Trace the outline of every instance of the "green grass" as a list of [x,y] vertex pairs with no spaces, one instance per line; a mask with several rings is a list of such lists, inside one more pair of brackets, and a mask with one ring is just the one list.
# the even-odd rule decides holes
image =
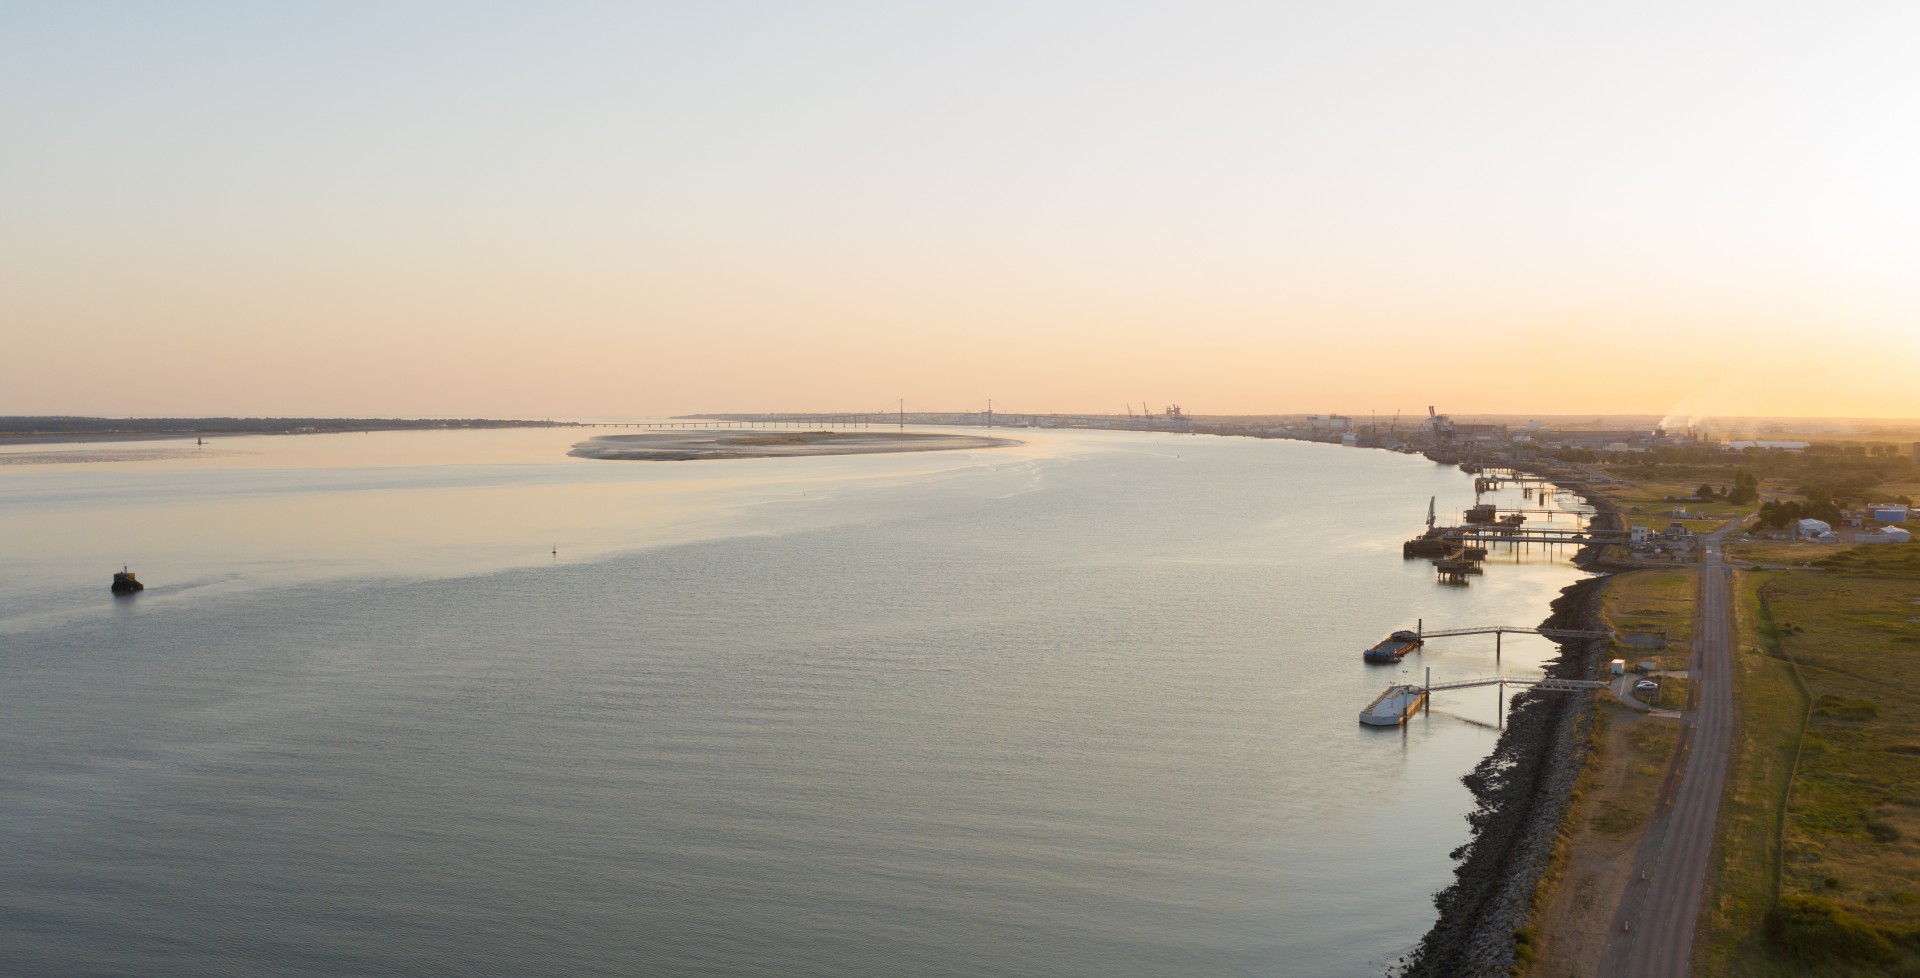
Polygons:
[[[1691,481],[1679,480],[1639,480],[1609,489],[1609,495],[1621,509],[1622,515],[1629,525],[1647,525],[1659,530],[1675,519],[1671,514],[1675,508],[1684,508],[1688,514],[1703,514],[1722,519],[1754,513],[1757,503],[1733,504],[1719,498],[1711,502],[1667,502],[1666,496],[1683,497],[1690,496],[1704,480],[1720,488],[1731,480],[1730,473],[1722,478]],[[1691,527],[1694,521],[1685,521]]]
[[1660,709],[1675,710],[1683,710],[1690,707],[1689,697],[1691,688],[1689,680],[1685,677],[1669,676],[1661,679],[1657,696],[1652,705]]
[[1798,565],[1810,564],[1814,561],[1832,556],[1846,549],[1851,549],[1850,545],[1816,543],[1812,542],[1758,539],[1749,541],[1744,540],[1731,542],[1726,547],[1728,556],[1741,560],[1769,564]]
[[1806,703],[1788,662],[1776,655],[1774,630],[1757,590],[1777,572],[1740,572],[1735,575],[1736,644],[1733,657],[1737,717],[1727,784],[1718,816],[1715,851],[1694,971],[1705,978],[1787,975],[1795,973],[1768,950],[1763,933],[1764,919],[1775,903],[1775,877],[1780,821]]
[[1920,930],[1920,909],[1903,896],[1920,888],[1920,846],[1913,837],[1920,834],[1920,705],[1920,578],[1872,576],[1860,569],[1848,574],[1787,573],[1768,583],[1764,595],[1778,623],[1780,645],[1799,665],[1814,704],[1788,814],[1783,881],[1785,890],[1823,892],[1829,877],[1842,881],[1837,903],[1869,924],[1904,931]]
[[1830,554],[1814,562],[1816,566],[1849,575],[1863,575],[1899,579],[1920,579],[1920,545],[1909,544],[1885,544],[1861,546]]
[[1626,720],[1623,738],[1625,749],[1617,756],[1607,758],[1604,777],[1614,788],[1598,799],[1588,825],[1597,833],[1616,837],[1640,830],[1655,815],[1659,789],[1678,740],[1679,727],[1671,721],[1654,721],[1635,715]]
[[1695,568],[1683,567],[1636,570],[1615,575],[1608,584],[1602,607],[1602,617],[1610,628],[1621,633],[1641,631],[1666,633],[1667,645],[1664,650],[1639,649],[1616,644],[1612,655],[1626,660],[1631,665],[1645,659],[1655,659],[1662,669],[1684,669],[1690,654],[1688,644],[1692,640],[1698,577]]
[[[1721,822],[1721,851],[1703,948],[1704,974],[1782,974],[1790,955],[1825,975],[1894,975],[1920,973],[1920,569],[1904,559],[1863,554],[1836,561],[1836,570],[1741,574],[1742,650],[1737,656],[1738,741]],[[1757,865],[1772,869],[1778,862],[1779,890],[1755,876]],[[1791,749],[1801,716],[1807,723],[1795,766]],[[1796,668],[1806,687],[1805,698],[1791,687]],[[1780,904],[1769,933],[1766,913]]]

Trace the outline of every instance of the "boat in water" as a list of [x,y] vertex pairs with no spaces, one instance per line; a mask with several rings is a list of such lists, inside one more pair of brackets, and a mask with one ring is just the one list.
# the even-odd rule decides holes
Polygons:
[[1385,639],[1365,651],[1362,656],[1367,662],[1390,664],[1399,662],[1405,655],[1424,645],[1422,637],[1414,631],[1401,630],[1393,633]]
[[144,585],[136,579],[136,575],[124,564],[123,571],[114,573],[111,592],[116,595],[128,595],[136,593],[144,589]]

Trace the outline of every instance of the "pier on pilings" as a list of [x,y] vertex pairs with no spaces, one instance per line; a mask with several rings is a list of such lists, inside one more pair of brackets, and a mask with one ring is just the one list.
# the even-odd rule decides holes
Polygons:
[[1422,685],[1398,684],[1390,687],[1359,713],[1360,723],[1372,726],[1398,726],[1419,709],[1428,706],[1434,692],[1496,686],[1503,703],[1506,690],[1513,687],[1555,692],[1582,692],[1608,688],[1609,683],[1598,680],[1574,680],[1551,677],[1519,677],[1497,676],[1440,683],[1433,683],[1430,668],[1426,672],[1426,680]]

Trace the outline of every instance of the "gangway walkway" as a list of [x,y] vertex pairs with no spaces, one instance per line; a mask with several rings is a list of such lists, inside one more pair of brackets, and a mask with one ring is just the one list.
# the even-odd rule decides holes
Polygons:
[[1598,680],[1576,680],[1551,677],[1535,677],[1531,678],[1496,676],[1440,683],[1429,683],[1424,687],[1428,692],[1479,687],[1495,685],[1504,686],[1523,686],[1543,690],[1572,692],[1587,690],[1606,689],[1610,686],[1609,682]]
[[1433,630],[1425,630],[1423,624],[1415,630],[1421,639],[1426,639],[1485,634],[1523,633],[1536,634],[1555,639],[1592,639],[1613,637],[1613,632],[1604,630],[1563,629],[1522,626],[1492,625]]
[[1497,686],[1503,698],[1508,687],[1518,686],[1541,691],[1578,693],[1609,688],[1609,682],[1597,680],[1577,680],[1543,676],[1531,677],[1494,676],[1440,683],[1432,682],[1429,668],[1426,682],[1418,685],[1402,684],[1391,686],[1359,713],[1360,722],[1370,726],[1397,726],[1427,704],[1432,693],[1442,691]]

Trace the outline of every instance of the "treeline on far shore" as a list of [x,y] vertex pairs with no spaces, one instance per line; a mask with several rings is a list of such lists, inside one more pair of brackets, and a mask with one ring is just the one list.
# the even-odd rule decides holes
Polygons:
[[239,433],[253,434],[456,428],[488,428],[566,426],[573,422],[484,419],[267,418],[212,417],[208,418],[109,418],[66,416],[0,416],[0,436],[79,434],[205,434]]

